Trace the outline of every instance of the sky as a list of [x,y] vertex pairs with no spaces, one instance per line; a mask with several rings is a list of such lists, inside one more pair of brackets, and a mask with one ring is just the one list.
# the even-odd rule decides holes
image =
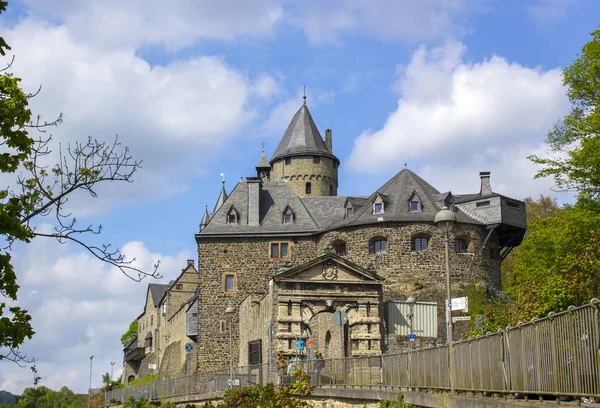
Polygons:
[[[479,171],[491,171],[492,190],[518,199],[545,194],[566,202],[572,198],[553,191],[552,179],[532,179],[538,168],[525,157],[531,154],[548,155],[545,136],[554,123],[570,110],[560,71],[572,62],[599,23],[600,3],[593,0],[420,0],[352,0],[341,2],[330,0],[104,0],[11,0],[7,12],[0,16],[0,31],[16,56],[12,69],[29,93],[43,87],[31,103],[33,113],[51,121],[62,112],[65,121],[52,131],[56,148],[92,137],[110,143],[116,136],[144,166],[133,183],[101,186],[95,199],[79,193],[68,204],[80,223],[104,226],[101,236],[88,239],[118,246],[140,268],[147,270],[159,259],[162,282],[177,277],[189,258],[197,261],[194,237],[206,206],[212,211],[221,187],[220,172],[225,174],[227,192],[243,177],[254,176],[263,141],[269,158],[297,109],[301,106],[305,86],[307,103],[320,132],[332,128],[334,153],[340,160],[339,195],[369,195],[406,165],[438,189],[456,194],[479,192]],[[114,378],[120,375],[123,355],[120,337],[143,308],[148,280],[137,283],[92,257],[80,247],[39,238],[27,245],[15,245],[13,256],[20,288],[18,303],[30,311],[36,335],[21,348],[36,364],[43,385],[56,389],[65,385],[78,392],[87,391],[92,354],[92,387],[98,387],[114,361]],[[31,371],[4,360],[0,364],[0,388],[17,394],[32,384]],[[36,219],[37,228],[51,230],[52,219]]]

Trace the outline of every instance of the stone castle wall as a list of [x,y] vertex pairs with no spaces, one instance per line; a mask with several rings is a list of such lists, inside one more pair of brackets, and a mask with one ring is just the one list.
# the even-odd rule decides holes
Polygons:
[[[239,350],[238,306],[251,293],[267,293],[267,281],[280,267],[284,261],[289,261],[295,267],[319,256],[321,250],[337,240],[342,240],[346,243],[347,253],[345,257],[363,267],[372,264],[376,272],[386,279],[384,283],[384,299],[404,299],[410,294],[418,300],[435,301],[441,306],[445,297],[445,261],[444,242],[440,231],[431,223],[382,223],[376,226],[353,227],[309,237],[283,238],[253,237],[212,238],[200,237],[198,246],[200,291],[198,333],[198,371],[207,371],[226,368],[229,361],[228,317],[224,314],[227,306],[236,306],[236,313],[233,317],[233,349]],[[484,226],[458,224],[451,234],[449,242],[453,290],[471,281],[480,281],[493,288],[500,288],[500,267],[498,241],[494,232],[483,249],[482,245],[488,232]],[[285,259],[269,259],[270,242],[290,242],[290,257]],[[388,241],[386,254],[369,254],[369,240],[375,237],[385,237]],[[418,234],[430,237],[428,250],[419,252],[411,250],[411,239]],[[468,241],[468,253],[455,253],[454,237],[462,237]],[[226,293],[224,283],[224,274],[233,274],[235,278],[235,291]],[[443,328],[445,319],[443,307],[438,307],[438,326]],[[237,364],[239,354],[235,351],[233,363]],[[440,336],[445,337],[442,329]]]
[[[338,174],[337,161],[329,157],[320,156],[320,163],[313,163],[313,156],[296,156],[291,159],[291,164],[286,165],[284,160],[278,160],[273,163],[270,175],[271,179],[275,180],[280,179],[285,177],[298,196],[324,196],[337,195],[338,183]],[[306,183],[311,182],[311,194],[306,194]]]

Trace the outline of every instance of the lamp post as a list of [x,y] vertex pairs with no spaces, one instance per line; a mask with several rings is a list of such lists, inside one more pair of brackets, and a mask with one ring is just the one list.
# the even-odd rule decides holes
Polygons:
[[[413,332],[413,328],[414,306],[416,302],[415,298],[411,296],[410,296],[406,299],[406,303],[409,305],[410,311],[408,315],[409,321],[409,328],[411,335]],[[410,341],[410,347],[412,350],[413,346],[413,341]]]
[[112,383],[113,377],[113,369],[115,362],[112,361],[110,362],[111,366],[111,376],[110,378]]
[[232,326],[233,316],[235,313],[235,308],[232,306],[228,306],[225,311],[225,314],[228,316],[229,320],[229,330],[230,360],[229,383],[229,387],[232,387],[233,373],[233,358],[232,335]]
[[446,207],[445,207],[437,213],[435,217],[434,222],[443,233],[445,248],[446,270],[446,289],[447,291],[445,309],[446,307],[446,316],[447,336],[449,347],[449,380],[451,393],[454,393],[454,373],[455,369],[453,343],[453,326],[451,312],[451,289],[450,270],[449,247],[449,234],[456,220],[456,215]]
[[88,399],[88,408],[90,408],[91,404],[91,391],[92,373],[92,364],[94,355],[90,356],[90,375],[89,380]]

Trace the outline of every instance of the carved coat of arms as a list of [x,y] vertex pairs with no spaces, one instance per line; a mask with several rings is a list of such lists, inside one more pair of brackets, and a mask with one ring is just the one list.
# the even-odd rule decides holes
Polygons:
[[337,266],[334,262],[329,262],[323,265],[323,270],[322,275],[325,279],[330,280],[336,280],[337,278],[338,271],[337,270]]

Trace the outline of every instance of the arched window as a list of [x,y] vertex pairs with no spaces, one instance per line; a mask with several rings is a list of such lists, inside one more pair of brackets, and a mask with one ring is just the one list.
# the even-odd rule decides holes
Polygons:
[[387,251],[387,239],[383,237],[375,237],[370,240],[369,247],[370,253],[375,254],[386,253]]
[[455,249],[456,253],[466,253],[468,249],[468,243],[466,239],[461,237],[460,238],[456,238],[455,243]]
[[413,238],[412,243],[412,250],[415,251],[420,251],[427,250],[428,248],[428,241],[429,241],[428,237],[422,236],[417,236]]
[[290,208],[288,206],[285,211],[283,213],[283,224],[293,224],[294,222],[294,214]]
[[127,382],[129,383],[135,380],[135,376],[134,375],[130,375],[128,378]]
[[230,224],[237,224],[238,222],[238,216],[237,212],[233,206],[232,206],[228,212],[227,215],[227,223]]
[[307,182],[305,188],[306,195],[307,194],[311,194],[312,188],[312,186],[310,182]]
[[332,246],[338,256],[344,256],[347,254],[346,243],[346,242],[341,240],[337,240],[333,242],[332,242],[331,246]]

